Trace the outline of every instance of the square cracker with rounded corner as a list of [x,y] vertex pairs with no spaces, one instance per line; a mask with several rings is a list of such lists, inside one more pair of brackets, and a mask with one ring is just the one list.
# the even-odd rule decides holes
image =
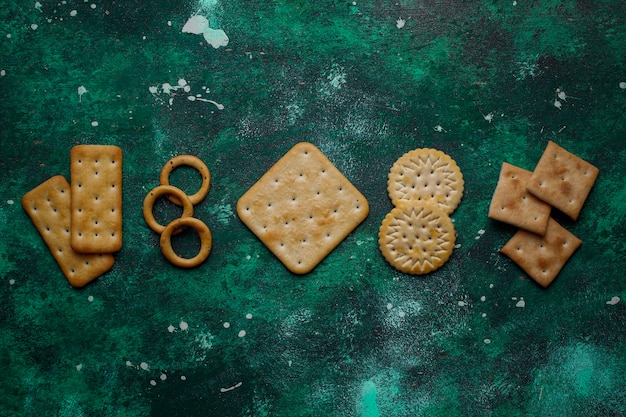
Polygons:
[[71,164],[71,245],[75,251],[83,253],[109,253],[118,251],[122,245],[122,152],[119,147],[106,145],[79,145],[73,147],[70,154]]
[[573,219],[576,220],[594,184],[599,173],[598,168],[554,143],[549,141],[527,185],[527,190],[542,200],[558,209]]
[[81,254],[73,250],[70,244],[70,187],[66,180],[63,176],[54,176],[24,195],[22,199],[22,206],[29,216],[70,284],[75,287],[81,287],[92,281],[111,269],[114,263],[114,257],[110,254]]
[[545,288],[551,284],[572,255],[581,246],[582,241],[562,226],[554,219],[550,217],[545,235],[543,237],[531,232],[521,229],[501,248],[500,252],[509,257],[529,275],[532,279]]
[[525,186],[533,173],[508,163],[504,162],[501,168],[498,182],[491,201],[488,214],[488,218],[510,224],[540,235],[544,235],[547,227],[551,211],[551,206],[528,192]]
[[303,142],[294,146],[261,177],[237,202],[237,213],[243,222],[290,271],[299,274],[309,273],[350,233],[366,218],[369,212],[369,206],[366,199],[317,147],[307,142]]

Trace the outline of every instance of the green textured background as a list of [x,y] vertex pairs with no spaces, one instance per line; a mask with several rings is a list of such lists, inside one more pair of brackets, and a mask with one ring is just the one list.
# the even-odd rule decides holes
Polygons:
[[[493,416],[626,416],[626,228],[626,1],[449,0],[265,1],[236,0],[134,1],[69,0],[65,2],[0,0],[0,415],[5,416]],[[291,275],[235,216],[235,201],[293,144],[305,140],[316,144],[369,199],[371,215],[309,275]],[[69,150],[78,143],[117,144],[124,150],[124,244],[111,271],[80,291],[70,287],[19,203],[25,193],[54,174],[69,177]],[[577,222],[557,218],[584,242],[549,289],[541,289],[498,250],[515,231],[487,219],[488,206],[503,160],[532,171],[549,139],[598,166],[601,174]],[[379,224],[391,207],[386,191],[387,170],[401,154],[418,147],[434,147],[451,154],[465,174],[466,194],[454,217],[459,246],[445,267],[426,277],[405,276],[387,266],[375,241]],[[208,262],[192,270],[176,269],[161,256],[157,236],[145,226],[140,207],[167,159],[187,152],[204,159],[213,177],[211,192],[195,212],[213,231],[214,246]],[[229,45],[215,50],[199,35],[181,33],[185,21],[197,11],[230,37]],[[175,83],[184,78],[194,94],[223,105],[188,100],[182,91],[152,94],[149,87]],[[191,170],[176,170],[171,181],[190,191],[200,183]],[[197,244],[192,234],[176,240],[181,253],[193,253]],[[160,218],[177,215],[164,203],[157,208]],[[89,90],[79,98],[79,85]]]

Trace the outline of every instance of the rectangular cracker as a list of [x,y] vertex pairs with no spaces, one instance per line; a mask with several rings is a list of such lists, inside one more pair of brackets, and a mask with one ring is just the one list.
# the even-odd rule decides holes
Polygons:
[[98,145],[79,145],[72,148],[70,156],[71,165],[71,245],[75,251],[83,253],[109,253],[118,251],[122,245],[122,151],[118,146]]
[[542,200],[558,209],[573,219],[577,219],[584,203],[599,174],[598,168],[554,143],[549,141],[527,185],[527,190]]
[[528,192],[526,188],[527,183],[533,173],[508,163],[504,162],[501,168],[499,179],[490,204],[488,218],[507,223],[540,235],[545,235],[551,211],[551,206]]
[[56,176],[49,179],[26,194],[22,199],[22,206],[29,216],[70,284],[75,287],[82,287],[111,269],[115,261],[111,254],[83,254],[75,252],[70,245],[70,187],[66,180],[63,176]]
[[550,217],[545,235],[543,237],[525,230],[520,230],[504,245],[500,251],[511,259],[519,266],[535,281],[544,288],[548,287],[554,280],[565,264],[573,254],[581,245],[582,241]]
[[290,150],[257,181],[238,201],[237,212],[243,222],[290,271],[299,274],[310,272],[323,259],[355,228],[368,216],[369,208],[367,200],[329,160],[319,149],[310,143],[303,142],[296,145]]

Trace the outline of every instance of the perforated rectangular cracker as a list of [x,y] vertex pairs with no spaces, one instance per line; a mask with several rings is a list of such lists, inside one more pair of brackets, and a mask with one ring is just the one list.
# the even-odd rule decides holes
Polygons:
[[576,220],[594,184],[599,173],[598,168],[554,143],[549,141],[527,185],[527,190],[542,200],[550,204],[572,218]]
[[501,168],[499,179],[490,204],[488,215],[489,218],[513,225],[518,227],[540,235],[544,235],[546,230],[551,211],[551,206],[528,192],[526,189],[526,185],[532,174],[531,172],[505,162],[504,161]]
[[54,176],[26,194],[22,199],[22,206],[29,216],[70,284],[75,287],[81,287],[92,281],[111,269],[114,263],[114,257],[110,254],[83,254],[75,252],[70,245],[70,187],[66,180],[63,176]]
[[82,253],[108,253],[118,251],[122,245],[122,151],[118,146],[98,145],[79,145],[72,148],[70,156],[71,162],[71,244],[73,249]]
[[554,280],[568,260],[583,242],[552,218],[550,217],[545,235],[543,237],[531,232],[521,229],[499,250],[511,259],[527,273],[530,277],[544,288],[549,286]]
[[367,200],[316,146],[303,142],[294,146],[239,199],[237,206],[237,212],[240,218],[267,247],[290,271],[300,274],[308,273],[320,262],[351,232],[368,216],[369,208]]

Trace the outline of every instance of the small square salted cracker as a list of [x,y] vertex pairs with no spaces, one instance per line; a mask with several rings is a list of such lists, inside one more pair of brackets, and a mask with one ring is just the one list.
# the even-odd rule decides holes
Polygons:
[[550,140],[527,185],[527,190],[534,195],[558,209],[573,219],[577,219],[585,201],[598,176],[599,170],[593,165],[552,142]]
[[554,280],[565,264],[582,243],[582,241],[550,217],[546,232],[543,237],[525,230],[520,230],[499,250],[511,259],[527,273],[532,279],[546,289]]
[[551,210],[551,206],[528,192],[526,189],[526,185],[532,174],[531,172],[505,162],[503,162],[501,169],[499,179],[490,204],[488,215],[489,218],[513,225],[540,235],[544,235],[546,230]]
[[366,199],[317,147],[309,143],[303,142],[296,145],[277,162],[238,200],[237,213],[244,223],[290,271],[299,274],[309,273],[320,262],[351,232],[368,216],[369,206]]
[[66,180],[63,176],[54,176],[26,194],[22,199],[22,206],[29,216],[70,284],[75,287],[81,287],[92,281],[112,268],[115,259],[112,254],[83,254],[75,252],[70,245],[70,187]]
[[122,245],[122,151],[118,146],[98,145],[79,145],[72,148],[70,156],[71,162],[71,245],[77,252],[86,253],[109,253],[118,251]]

